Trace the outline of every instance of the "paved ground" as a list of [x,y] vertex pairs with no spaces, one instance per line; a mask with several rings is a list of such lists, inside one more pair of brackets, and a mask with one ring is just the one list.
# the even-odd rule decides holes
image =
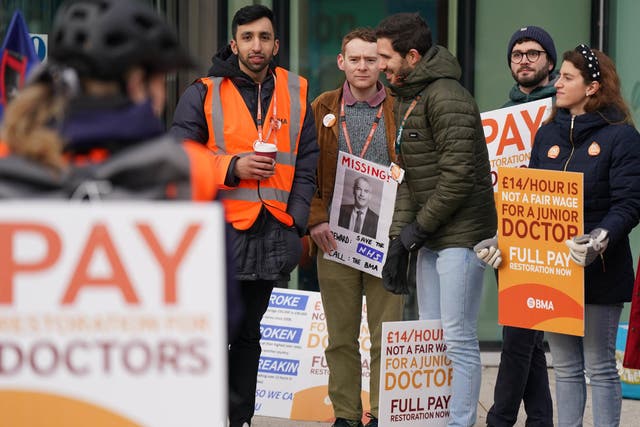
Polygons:
[[[482,383],[480,395],[480,399],[478,403],[478,418],[476,426],[485,426],[487,413],[493,401],[493,392],[497,370],[497,363],[500,356],[496,353],[482,353],[483,370]],[[253,422],[252,427],[330,427],[332,423],[294,421],[278,418],[256,417]],[[623,399],[622,408],[622,417],[620,427],[628,427],[640,425],[640,400]],[[585,412],[584,427],[594,427],[591,411],[590,395],[587,402],[587,409]],[[552,397],[555,393],[555,385],[553,369],[549,368],[549,376],[551,385]],[[523,409],[521,408],[520,415],[516,427],[525,426],[525,417]]]

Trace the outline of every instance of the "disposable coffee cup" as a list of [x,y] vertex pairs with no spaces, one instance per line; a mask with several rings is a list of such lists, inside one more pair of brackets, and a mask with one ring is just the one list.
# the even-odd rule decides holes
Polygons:
[[270,158],[275,160],[277,153],[277,148],[275,144],[262,142],[255,142],[254,145],[254,153],[258,155],[262,155]]

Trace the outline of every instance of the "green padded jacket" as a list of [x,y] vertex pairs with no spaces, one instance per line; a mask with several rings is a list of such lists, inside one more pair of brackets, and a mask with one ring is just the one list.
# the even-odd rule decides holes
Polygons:
[[478,108],[472,96],[459,82],[461,70],[456,58],[444,47],[434,45],[426,53],[407,78],[402,86],[390,86],[396,97],[394,111],[399,130],[404,115],[415,97],[420,97],[415,107],[407,118],[402,130],[399,161],[406,172],[405,179],[398,189],[390,236],[397,236],[402,228],[415,220],[429,234],[424,246],[432,250],[440,250],[453,247],[471,248],[481,240],[496,235],[497,218],[487,149]]

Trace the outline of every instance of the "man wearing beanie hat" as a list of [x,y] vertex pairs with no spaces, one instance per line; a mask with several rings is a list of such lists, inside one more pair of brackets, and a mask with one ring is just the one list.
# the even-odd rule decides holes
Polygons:
[[[541,331],[508,326],[504,326],[501,358],[494,391],[494,403],[487,415],[487,425],[495,427],[512,426],[516,423],[521,402],[523,400],[527,416],[526,425],[542,427],[553,426],[553,404],[549,388],[549,383],[543,339],[545,334]],[[507,52],[507,61],[516,82],[509,94],[509,101],[502,106],[505,107],[555,96],[556,91],[554,83],[557,76],[553,72],[556,62],[556,52],[553,40],[544,29],[534,26],[528,26],[517,29],[509,41]],[[500,264],[491,264],[495,269]]]
[[509,94],[509,100],[504,107],[545,98],[555,95],[555,89],[553,85],[556,76],[553,72],[557,61],[556,51],[553,40],[544,29],[534,26],[526,26],[515,31],[509,42],[507,50],[507,62],[510,67],[513,77],[516,82]]

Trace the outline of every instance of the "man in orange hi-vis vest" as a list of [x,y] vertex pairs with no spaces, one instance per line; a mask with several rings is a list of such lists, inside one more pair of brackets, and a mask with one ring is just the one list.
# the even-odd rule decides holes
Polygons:
[[[233,226],[235,275],[240,283],[245,309],[245,318],[237,335],[229,341],[229,419],[231,427],[250,425],[254,411],[257,373],[260,354],[260,321],[267,308],[273,287],[287,282],[301,255],[301,236],[305,235],[311,199],[315,191],[315,177],[318,151],[314,119],[307,98],[307,80],[272,64],[272,59],[278,53],[279,41],[276,37],[273,12],[265,6],[253,5],[238,9],[232,21],[232,41],[215,55],[207,77],[199,79],[186,89],[177,106],[171,130],[178,137],[207,145],[216,155],[218,167],[227,172],[220,192],[225,208],[227,221]],[[253,153],[262,147],[276,145],[275,157]]]

